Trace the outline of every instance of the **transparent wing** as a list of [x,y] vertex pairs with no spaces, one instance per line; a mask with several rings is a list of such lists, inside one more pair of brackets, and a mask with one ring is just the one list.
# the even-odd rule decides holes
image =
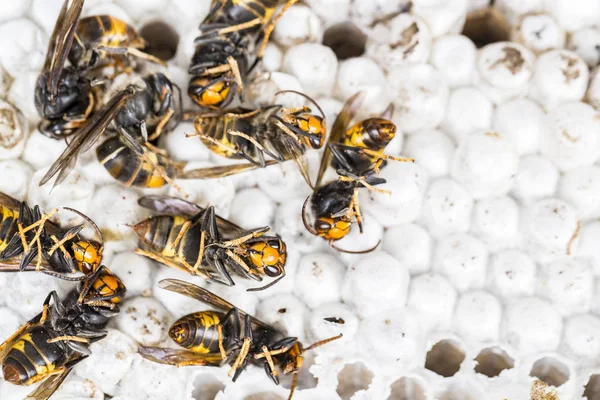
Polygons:
[[304,147],[297,142],[293,139],[286,135],[283,137],[274,144],[279,147],[283,147],[283,149],[280,149],[287,159],[292,159],[298,168],[301,174],[309,186],[313,188],[312,182],[311,182],[309,169],[308,162],[306,156]]
[[[155,196],[144,196],[138,200],[138,204],[141,206],[159,213],[173,216],[180,215],[191,216],[205,211],[206,209],[195,204],[179,198],[167,196],[153,195]],[[223,218],[216,216],[218,230],[227,236],[234,235],[239,235],[246,232],[245,230],[237,225]]]
[[20,206],[21,202],[4,193],[0,192],[0,205],[1,205],[14,210],[18,210]]
[[26,397],[26,400],[45,400],[49,399],[60,386],[66,378],[71,371],[72,368],[66,368],[62,373],[50,376],[43,381],[41,385]]
[[[17,272],[21,271],[20,268],[20,260],[14,259],[16,258],[11,258],[11,259],[0,261],[0,272]],[[36,267],[35,262],[31,262],[23,271],[35,271]],[[42,268],[41,272],[45,272],[45,269],[49,268],[49,265],[46,260],[42,260]]]
[[220,366],[223,361],[220,354],[216,353],[200,354],[187,350],[156,347],[152,347],[140,346],[138,349],[139,354],[151,361],[163,364],[178,366],[183,363],[198,366]]
[[[207,290],[191,283],[175,279],[167,279],[159,281],[159,287],[171,291],[181,294],[212,306],[222,311],[227,312],[236,307],[222,298]],[[264,328],[274,329],[267,324],[251,316],[250,317],[251,321],[255,324]],[[250,315],[245,312],[237,309],[241,316]]]
[[151,196],[146,196],[142,197],[138,200],[138,204],[143,207],[162,214],[173,215],[185,215],[190,216],[205,210],[205,209],[195,204],[179,198],[169,196],[153,195]]
[[[260,168],[260,166],[250,163],[240,163],[238,164],[234,164],[222,166],[202,168],[192,170],[181,173],[178,177],[184,179],[213,179],[226,177]],[[268,166],[279,163],[274,160],[269,160],[264,163]]]
[[78,154],[87,150],[95,143],[132,94],[130,90],[124,90],[115,95],[103,109],[94,115],[90,121],[75,133],[75,137],[56,161],[55,161],[39,183],[40,187],[45,184],[54,176],[60,172],[60,174],[54,186],[59,184],[63,181],[74,166]]
[[339,143],[343,137],[350,123],[364,100],[365,95],[362,91],[354,95],[347,100],[335,121],[332,128],[326,145],[323,153],[316,182],[314,187],[319,188],[326,171],[331,162],[332,154],[329,148],[329,143]]
[[84,0],[71,0],[69,6],[69,0],[65,0],[60,12],[54,29],[50,39],[44,67],[44,71],[49,71],[49,75],[47,83],[47,91],[53,95],[57,94],[59,79],[70,50],[81,12],[84,4]]
[[384,119],[391,120],[392,120],[394,114],[395,108],[394,110],[394,106],[392,102],[380,115],[379,117]]
[[20,270],[20,264],[19,260],[12,259],[8,259],[1,262],[0,263],[0,272],[19,272]]
[[[87,275],[80,272],[73,273],[65,272],[57,272],[53,271],[51,265],[43,258],[39,272],[61,279],[69,281],[80,281],[88,278]],[[9,272],[37,272],[36,260],[31,262],[23,269],[20,268],[20,260],[11,259],[0,262],[0,273]]]

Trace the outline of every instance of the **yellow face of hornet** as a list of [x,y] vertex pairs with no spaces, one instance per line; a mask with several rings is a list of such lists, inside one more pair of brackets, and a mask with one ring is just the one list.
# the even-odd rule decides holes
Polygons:
[[328,240],[334,241],[339,240],[346,236],[350,231],[351,226],[351,222],[344,219],[338,218],[321,217],[316,220],[315,227],[318,235]]
[[80,271],[86,274],[88,274],[96,270],[100,265],[102,258],[102,247],[99,243],[91,241],[79,241],[72,244],[72,249],[77,266]]
[[319,149],[324,145],[326,133],[327,130],[325,121],[322,117],[308,113],[295,114],[291,113],[284,113],[283,120],[284,122],[293,128],[302,132],[302,135],[298,135],[305,145],[314,149]]
[[110,303],[117,304],[121,303],[126,293],[126,288],[119,278],[111,273],[103,273],[97,277],[92,284],[91,288],[85,297],[83,302],[89,301],[94,298],[106,298]]
[[282,240],[276,239],[278,240],[271,240],[254,243],[248,250],[252,264],[256,267],[258,271],[270,277],[279,277],[283,272],[286,259],[286,248],[285,244]]
[[190,90],[189,94],[195,103],[202,107],[211,108],[216,108],[226,101],[230,95],[231,87],[231,83],[227,80],[217,80],[213,82],[209,79],[205,77],[200,77],[193,80],[190,84],[190,88],[194,88],[195,90]]
[[307,135],[305,138],[306,145],[314,149],[319,149],[324,145],[326,133],[326,126],[325,121],[322,117],[310,114],[301,114],[296,118],[297,127]]

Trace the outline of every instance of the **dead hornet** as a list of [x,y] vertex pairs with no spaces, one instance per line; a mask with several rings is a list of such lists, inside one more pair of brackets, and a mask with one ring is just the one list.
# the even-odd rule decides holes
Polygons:
[[[308,231],[329,241],[330,245],[337,250],[349,253],[363,253],[373,251],[379,243],[372,248],[360,251],[351,251],[338,248],[332,243],[343,238],[350,232],[351,224],[356,221],[362,234],[362,217],[358,200],[358,190],[363,187],[381,193],[390,192],[373,187],[387,182],[382,178],[377,176],[381,168],[385,166],[388,160],[404,162],[414,162],[414,159],[388,156],[382,152],[395,135],[396,126],[383,116],[393,113],[390,107],[381,117],[363,120],[348,128],[364,98],[360,92],[348,100],[337,117],[328,140],[328,145],[323,154],[314,192],[304,203],[302,211],[303,223]],[[322,180],[329,165],[334,167],[338,175],[338,180],[322,185]],[[306,210],[310,200],[315,221],[313,226],[309,223]]]
[[220,366],[226,364],[232,365],[229,373],[234,383],[246,367],[250,364],[262,367],[275,384],[279,384],[279,369],[285,374],[293,373],[293,378],[288,400],[291,399],[297,383],[297,374],[303,365],[305,352],[342,337],[342,334],[315,343],[305,348],[296,337],[287,337],[280,331],[237,308],[230,303],[207,290],[187,282],[174,279],[168,279],[158,282],[161,288],[185,295],[217,309],[218,311],[201,311],[184,316],[175,322],[169,330],[169,335],[172,340],[185,349],[178,349],[141,346],[138,351],[142,356],[154,362],[178,366]]
[[[93,77],[93,72],[111,66],[115,68],[115,75],[130,68],[128,56],[163,64],[162,61],[142,51],[146,44],[133,28],[121,20],[106,15],[92,16],[80,19],[84,0],[65,0],[62,7],[50,39],[44,66],[35,86],[35,104],[39,114],[43,119],[39,127],[40,131],[51,138],[60,139],[70,135],[85,124],[99,107],[99,85],[106,77]],[[68,58],[70,65],[64,66]]]
[[213,207],[203,208],[181,199],[161,196],[147,196],[139,199],[139,204],[159,214],[142,221],[133,227],[140,240],[136,253],[148,257],[173,268],[204,277],[209,280],[230,286],[235,284],[231,276],[232,273],[257,281],[262,281],[264,276],[276,279],[263,287],[248,289],[248,291],[263,290],[274,285],[285,276],[286,246],[279,236],[266,236],[269,227],[246,230],[216,215]]
[[[128,86],[114,95],[101,110],[96,113],[80,130],[61,155],[52,165],[39,184],[43,185],[58,173],[55,185],[60,184],[68,175],[76,163],[79,154],[88,150],[105,131],[109,131],[108,138],[97,147],[96,152],[99,161],[107,170],[111,176],[125,185],[148,188],[157,188],[172,182],[172,178],[185,178],[187,173],[183,173],[184,163],[173,162],[164,151],[155,147],[151,142],[157,139],[163,131],[172,129],[178,122],[181,115],[180,107],[181,96],[175,93],[176,86],[163,73],[154,73]],[[176,106],[176,97],[180,102]],[[112,122],[114,126],[107,130]]]
[[16,385],[29,385],[45,380],[42,384],[29,395],[27,399],[45,400],[51,397],[61,384],[75,365],[90,355],[89,345],[107,335],[103,330],[109,319],[119,312],[119,304],[127,291],[121,281],[103,265],[93,273],[89,280],[81,283],[78,289],[73,290],[62,302],[55,291],[49,294],[44,302],[42,312],[26,323],[0,346],[0,358],[4,380]]
[[[314,115],[309,107],[287,108],[280,105],[274,105],[257,109],[236,108],[223,112],[210,112],[197,114],[194,121],[196,134],[187,136],[197,136],[210,150],[224,157],[235,159],[244,159],[250,162],[197,170],[197,175],[205,179],[223,177],[258,168],[263,168],[273,163],[282,162],[293,159],[306,181],[310,185],[309,169],[305,155],[307,148],[320,149],[324,144],[326,133],[326,127],[324,113],[316,102],[304,94],[293,91],[284,91],[276,94],[295,93],[308,99],[319,111],[320,115]],[[265,156],[269,156],[272,160],[266,161]]]
[[65,207],[64,209],[75,213],[88,222],[96,231],[100,241],[84,239],[80,234],[85,225],[78,225],[66,230],[49,220],[58,210],[56,209],[47,214],[41,212],[39,207],[30,208],[26,202],[21,202],[5,194],[0,193],[0,272],[32,271],[36,270],[65,280],[80,280],[85,279],[98,269],[102,261],[103,243],[102,235],[96,224],[85,215],[76,210]]
[[[286,10],[299,0],[217,0],[213,0],[210,12],[200,25],[201,35],[195,39],[195,52],[192,58],[189,72],[192,76],[188,86],[188,93],[193,102],[204,108],[225,108],[233,101],[236,93],[243,94],[244,81],[262,57],[271,34],[276,24]],[[285,3],[279,14],[275,15],[276,8]]]

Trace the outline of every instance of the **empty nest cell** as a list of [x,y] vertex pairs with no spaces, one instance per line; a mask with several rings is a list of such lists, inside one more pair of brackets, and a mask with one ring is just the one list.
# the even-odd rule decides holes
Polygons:
[[510,34],[510,26],[501,12],[491,6],[485,9],[474,11],[468,14],[462,33],[473,41],[475,45],[479,48],[491,43],[509,40]]
[[362,362],[356,362],[358,363],[347,364],[338,374],[338,381],[337,392],[342,400],[348,400],[358,391],[367,389],[371,383],[374,375]]
[[143,26],[140,31],[140,35],[148,42],[148,46],[145,50],[146,52],[155,56],[164,61],[167,61],[173,58],[176,54],[180,38],[178,33],[168,24],[160,20],[156,20],[148,23]]
[[590,377],[584,389],[584,396],[589,400],[600,400],[600,374],[594,374],[590,376]]
[[394,382],[391,386],[391,393],[387,400],[426,400],[426,396],[423,388],[415,379],[406,377],[402,377]]
[[498,347],[490,347],[482,350],[474,360],[478,362],[475,368],[475,372],[491,377],[497,376],[504,370],[514,368],[514,359],[508,355],[505,351]]
[[195,400],[214,400],[218,392],[225,388],[224,386],[214,375],[206,373],[208,374],[200,374],[195,377],[194,382],[194,387],[192,395]]
[[426,359],[425,368],[430,370],[444,377],[450,377],[456,374],[460,368],[461,364],[465,358],[465,353],[454,340],[445,339],[435,344],[427,354]]
[[338,59],[346,59],[354,57],[358,57],[364,54],[367,38],[365,34],[354,24],[348,21],[336,24],[327,29],[324,33],[323,41],[323,45],[331,48],[334,52]]
[[558,387],[565,383],[570,378],[570,373],[567,366],[555,357],[544,357],[533,364],[530,374],[531,377],[536,377],[550,386]]
[[270,392],[259,392],[261,393],[256,393],[245,397],[244,400],[283,400],[282,397],[274,393]]
[[483,393],[479,389],[472,385],[468,384],[455,384],[439,395],[436,398],[440,400],[479,400],[483,398]]

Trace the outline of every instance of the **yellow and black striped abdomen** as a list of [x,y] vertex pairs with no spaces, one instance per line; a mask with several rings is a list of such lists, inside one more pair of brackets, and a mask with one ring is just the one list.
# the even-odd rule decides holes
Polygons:
[[215,153],[221,156],[234,159],[243,158],[234,151],[246,146],[247,140],[239,136],[230,135],[229,132],[234,131],[241,132],[252,137],[253,131],[252,124],[241,118],[237,118],[225,115],[224,116],[200,118],[195,121],[195,127],[196,131],[210,137],[221,144],[219,144],[201,137],[201,140],[205,146]]
[[392,122],[382,118],[370,118],[359,122],[347,130],[344,137],[343,144],[350,146],[364,148],[379,152],[382,152],[395,135],[396,131],[396,126]]
[[153,216],[135,225],[134,229],[141,242],[148,248],[159,253],[164,253],[163,256],[169,256],[169,253],[165,251],[172,231],[177,224],[180,230],[183,218],[170,216]]
[[[139,156],[129,148],[121,143],[117,136],[105,140],[97,149],[97,155],[100,162],[113,177],[127,186],[133,186],[147,188],[156,188],[164,186],[167,182],[162,174],[151,164]],[[174,176],[176,167],[165,157],[160,154],[149,151],[147,151],[148,156],[152,159],[153,163],[158,166],[164,168],[167,175]]]
[[0,252],[5,249],[12,238],[18,231],[17,222],[19,213],[18,211],[5,206],[0,205]]
[[[218,326],[221,322],[224,316],[221,312],[205,311],[203,312],[198,312],[186,315],[175,322],[171,327],[169,331],[170,338],[183,347],[194,352],[203,354],[214,353],[219,353],[219,339]],[[226,332],[223,330],[223,341],[227,342]]]
[[63,366],[69,358],[70,350],[60,342],[52,343],[46,342],[53,337],[47,328],[43,326],[34,326],[23,333],[20,337],[13,345],[4,359],[2,367],[4,379],[16,385],[27,385],[38,381],[42,379],[50,373]]
[[75,41],[77,43],[86,49],[96,48],[100,46],[111,47],[129,47],[142,48],[145,42],[132,27],[122,20],[117,18],[106,15],[100,15],[83,18],[79,21],[76,32]]
[[[82,18],[78,23],[77,27],[68,57],[71,64],[76,67],[85,67],[90,60],[91,51],[96,50],[100,47],[115,48],[132,48],[143,49],[146,45],[144,39],[130,26],[120,19],[105,15]],[[106,60],[107,52],[99,52],[100,58]]]
[[194,265],[199,257],[201,231],[199,222],[189,227],[176,245],[174,245],[182,226],[189,218],[182,216],[174,216],[165,215],[161,216],[154,216],[135,225],[134,229],[145,248],[148,248],[153,251],[159,253],[162,258],[170,260],[180,265],[182,260],[189,265]]

